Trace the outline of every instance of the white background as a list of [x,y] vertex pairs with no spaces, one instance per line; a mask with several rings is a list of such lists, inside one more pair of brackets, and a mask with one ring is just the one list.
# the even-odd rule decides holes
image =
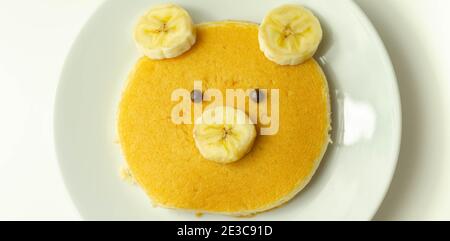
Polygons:
[[[75,37],[88,17],[103,0],[0,0],[0,219],[20,219],[43,220],[55,219],[76,220],[80,218],[67,193],[61,178],[53,147],[53,103],[61,67]],[[399,81],[403,108],[403,140],[398,169],[390,190],[375,219],[382,220],[450,220],[450,125],[450,26],[450,0],[355,0],[364,10],[380,33],[393,60]]]

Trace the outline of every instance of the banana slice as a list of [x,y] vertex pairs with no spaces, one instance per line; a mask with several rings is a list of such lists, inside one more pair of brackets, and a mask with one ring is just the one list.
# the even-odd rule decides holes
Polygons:
[[259,39],[260,47],[268,59],[280,65],[295,65],[300,64],[311,58],[315,54],[322,39],[323,33],[319,20],[313,14],[310,10],[298,5],[284,5],[270,11],[263,20],[259,30]]
[[216,162],[225,164],[234,162],[239,160],[247,154],[252,148],[256,135],[255,126],[247,115],[247,114],[240,110],[229,107],[216,107],[205,111],[200,118],[196,121],[194,129],[194,138],[197,148],[205,159]]
[[191,48],[196,43],[196,34],[195,27],[191,18],[187,11],[180,7],[174,4],[163,4],[152,7],[139,21],[134,32],[134,39],[140,51],[146,56],[152,59],[163,59],[176,57],[182,54]]

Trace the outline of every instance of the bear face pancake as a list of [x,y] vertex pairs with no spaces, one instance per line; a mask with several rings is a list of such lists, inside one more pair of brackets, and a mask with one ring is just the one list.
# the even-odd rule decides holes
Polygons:
[[[190,51],[176,58],[157,61],[146,58],[140,59],[131,74],[120,104],[118,123],[120,143],[126,160],[136,180],[154,202],[165,207],[235,215],[247,215],[268,210],[278,206],[294,197],[310,180],[319,165],[329,141],[330,119],[330,108],[327,81],[319,65],[312,59],[298,66],[280,66],[268,60],[258,48],[258,25],[238,22],[219,22],[199,25],[197,29],[197,42]],[[229,164],[216,163],[204,159],[196,147],[193,135],[193,125],[172,123],[171,115],[172,109],[177,103],[172,101],[171,96],[174,90],[181,89],[193,90],[195,80],[201,80],[203,89],[218,89],[225,95],[226,89],[279,89],[279,129],[276,135],[258,135],[251,151],[240,160]],[[192,103],[192,104],[207,108],[208,102]],[[258,123],[255,129],[260,130],[262,126]],[[266,101],[270,101],[270,94]]]

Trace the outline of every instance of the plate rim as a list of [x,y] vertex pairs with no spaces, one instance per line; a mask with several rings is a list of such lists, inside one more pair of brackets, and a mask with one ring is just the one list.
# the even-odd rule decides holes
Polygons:
[[353,0],[349,0],[349,5],[353,8],[355,12],[362,21],[361,24],[365,25],[366,29],[369,29],[371,37],[376,41],[381,55],[392,79],[391,84],[393,88],[395,95],[393,99],[395,103],[393,106],[394,112],[397,116],[397,121],[394,123],[396,131],[394,139],[395,145],[391,162],[392,166],[388,173],[389,177],[386,181],[387,181],[383,195],[379,197],[378,204],[372,212],[370,216],[370,220],[373,220],[375,216],[379,210],[389,191],[398,166],[398,161],[400,153],[401,148],[402,136],[402,113],[401,96],[399,88],[398,81],[394,66],[392,60],[386,47],[378,31],[372,22],[367,15],[357,3]]

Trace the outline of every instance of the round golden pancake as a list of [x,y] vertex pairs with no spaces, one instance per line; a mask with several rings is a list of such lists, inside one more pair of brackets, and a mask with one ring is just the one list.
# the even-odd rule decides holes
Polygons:
[[[278,206],[294,197],[310,180],[317,168],[329,143],[330,113],[328,88],[326,79],[319,65],[312,59],[298,66],[280,66],[268,60],[260,50],[258,43],[258,25],[240,22],[219,22],[199,25],[197,30],[198,40],[191,50],[177,58],[157,61],[144,58],[139,60],[130,76],[120,104],[118,123],[118,130],[121,146],[131,172],[138,183],[155,203],[165,207],[234,215],[247,215],[268,210]],[[197,149],[193,137],[193,125],[177,125],[172,122],[171,116],[172,108],[179,103],[171,101],[172,92],[177,89],[193,90],[195,80],[202,80],[204,90],[212,88],[221,90],[225,94],[226,89],[278,89],[280,94],[279,101],[280,120],[279,131],[276,135],[258,135],[251,151],[239,161],[228,164],[215,163],[204,159]],[[262,127],[258,123],[257,130]]]

